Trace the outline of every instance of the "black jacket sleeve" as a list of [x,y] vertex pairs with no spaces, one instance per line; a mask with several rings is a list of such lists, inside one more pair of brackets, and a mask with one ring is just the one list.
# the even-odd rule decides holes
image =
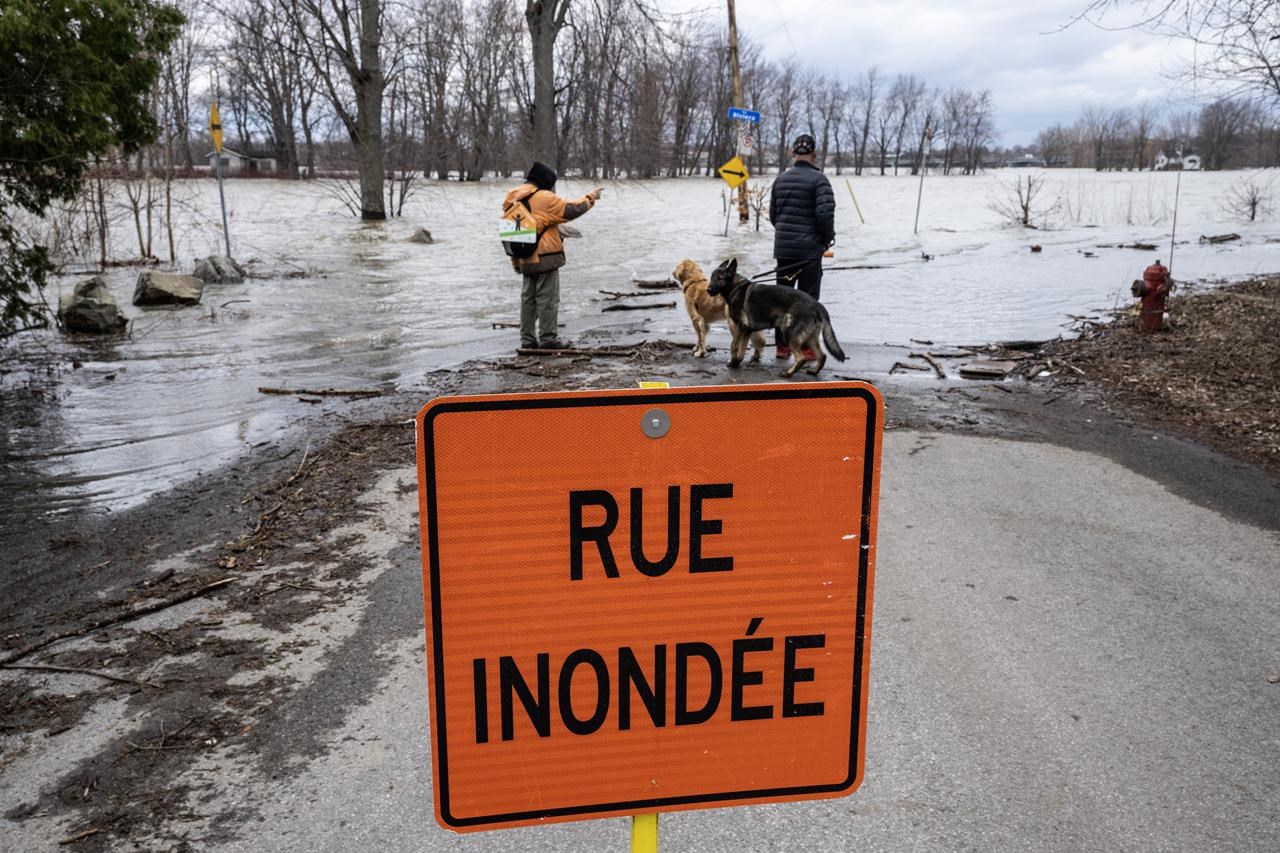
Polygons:
[[835,206],[834,193],[830,182],[824,175],[815,188],[815,217],[819,237],[825,246],[829,245],[833,242],[835,235],[834,222]]

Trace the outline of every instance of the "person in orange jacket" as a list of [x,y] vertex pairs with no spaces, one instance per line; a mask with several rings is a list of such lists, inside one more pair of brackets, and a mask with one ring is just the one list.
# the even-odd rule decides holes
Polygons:
[[560,197],[553,192],[558,176],[551,167],[535,161],[525,176],[525,183],[507,193],[503,203],[504,216],[516,205],[527,204],[535,219],[538,235],[536,250],[530,257],[522,259],[512,258],[513,268],[523,276],[521,297],[520,332],[521,348],[557,349],[565,347],[558,338],[559,270],[566,262],[563,240],[558,228],[560,224],[577,218],[591,209],[602,194],[602,188],[597,188],[573,202]]

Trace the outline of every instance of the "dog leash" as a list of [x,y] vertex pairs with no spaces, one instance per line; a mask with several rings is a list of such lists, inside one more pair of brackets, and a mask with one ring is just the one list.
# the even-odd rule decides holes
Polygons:
[[816,261],[816,262],[821,263],[821,257],[783,266],[781,265],[772,269],[751,277],[749,280],[754,281],[765,278],[770,276],[781,275],[789,281],[798,276],[803,270]]

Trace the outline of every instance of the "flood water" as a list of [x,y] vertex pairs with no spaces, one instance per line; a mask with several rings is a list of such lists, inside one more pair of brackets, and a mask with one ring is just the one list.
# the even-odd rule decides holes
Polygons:
[[[53,331],[28,334],[3,344],[0,381],[0,531],[11,536],[54,514],[119,510],[211,469],[290,428],[304,406],[294,398],[260,395],[258,387],[392,387],[413,385],[426,371],[477,356],[512,352],[517,332],[492,326],[518,320],[519,277],[510,271],[495,236],[501,197],[512,182],[423,183],[398,219],[375,225],[358,223],[323,184],[231,179],[226,186],[233,253],[254,276],[243,284],[207,286],[202,306],[143,310],[130,305],[137,269],[112,269],[108,281],[131,322],[130,335],[108,342],[65,338]],[[826,273],[822,294],[842,342],[905,343],[914,338],[956,345],[1067,334],[1071,317],[1127,304],[1129,283],[1157,256],[1168,263],[1176,174],[1049,171],[1040,207],[1055,206],[1049,230],[1010,228],[992,205],[1008,199],[1015,170],[972,177],[926,177],[917,235],[912,235],[919,181],[909,177],[830,177],[837,194],[837,243],[828,267],[877,266]],[[771,269],[771,229],[731,224],[726,238],[723,184],[717,178],[610,182],[598,207],[577,223],[584,237],[566,241],[570,264],[562,273],[561,321],[569,338],[623,315],[628,323],[645,322],[649,336],[685,340],[692,336],[683,309],[602,315],[599,290],[628,291],[632,277],[663,278],[685,256],[707,268],[734,255],[747,275]],[[1240,223],[1222,204],[1233,186],[1257,173],[1186,173],[1182,178],[1173,269],[1176,279],[1230,279],[1280,270],[1280,230],[1272,222]],[[177,271],[190,273],[196,258],[223,252],[216,182],[198,179],[176,185]],[[132,218],[121,212],[113,226],[114,256],[139,255]],[[1239,241],[1211,247],[1197,238],[1230,231],[1243,235]],[[1097,246],[1136,241],[1158,244],[1155,253]],[[49,293],[51,304],[85,275],[67,275]],[[437,242],[426,246],[407,241],[417,227],[428,227]],[[568,179],[557,190],[576,197],[592,185]],[[155,255],[168,256],[157,230]],[[678,301],[678,294],[662,293],[654,301]]]

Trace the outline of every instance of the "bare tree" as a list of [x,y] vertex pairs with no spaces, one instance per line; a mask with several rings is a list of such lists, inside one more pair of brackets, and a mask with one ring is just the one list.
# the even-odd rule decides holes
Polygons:
[[241,91],[238,100],[252,113],[261,118],[265,134],[282,171],[292,177],[299,177],[299,157],[297,140],[298,112],[306,96],[303,91],[307,84],[299,57],[303,47],[298,43],[299,33],[284,16],[277,14],[268,0],[244,0],[238,8],[230,7],[227,16],[233,29],[229,49],[235,82]]
[[1239,145],[1248,120],[1249,110],[1246,102],[1223,98],[1210,103],[1200,111],[1197,138],[1204,168],[1214,170],[1223,169]]
[[[305,56],[318,77],[332,108],[346,130],[356,154],[359,179],[360,217],[365,220],[384,220],[387,214],[384,195],[385,157],[383,134],[383,100],[386,78],[382,62],[383,0],[285,0],[290,19],[297,32]],[[345,94],[348,87],[354,100],[354,110]]]
[[569,8],[569,0],[526,0],[525,16],[531,40],[533,75],[533,93],[531,115],[532,134],[535,158],[555,168],[558,156],[555,98],[555,42],[565,23]]
[[911,175],[918,175],[921,169],[927,169],[933,146],[933,138],[937,132],[940,96],[936,89],[923,97],[915,113],[912,136],[917,140],[912,166]]
[[188,172],[194,167],[195,159],[192,152],[191,132],[192,110],[191,96],[196,73],[202,69],[208,38],[207,15],[193,2],[179,4],[186,19],[178,36],[174,41],[165,57],[162,72],[165,102],[164,109],[169,114],[182,164]]
[[855,86],[855,95],[858,105],[857,110],[860,122],[860,139],[855,162],[855,175],[861,175],[865,163],[868,141],[877,107],[877,101],[880,79],[878,67],[873,66],[867,70]]
[[1280,42],[1274,38],[1280,31],[1280,5],[1273,0],[1089,0],[1079,17],[1081,21],[1098,22],[1117,9],[1139,9],[1140,18],[1132,27],[1190,41],[1197,45],[1196,63],[1182,73],[1222,82],[1237,94],[1260,94],[1273,99],[1280,98]]
[[1230,188],[1224,203],[1224,207],[1228,213],[1251,222],[1255,221],[1258,215],[1268,211],[1273,188],[1271,182],[1262,183],[1254,176],[1237,182]]
[[776,160],[779,172],[788,167],[790,159],[791,137],[794,130],[799,89],[798,90],[800,70],[794,61],[789,59],[782,64],[775,81],[773,113],[777,137]]
[[1154,131],[1159,115],[1158,108],[1148,102],[1144,102],[1136,107],[1132,112],[1131,131],[1131,152],[1130,169],[1141,170],[1152,162],[1152,157],[1149,149]]
[[889,93],[889,100],[895,104],[894,110],[897,120],[892,132],[892,146],[894,157],[894,172],[896,176],[904,144],[907,140],[907,131],[924,97],[926,87],[924,81],[914,75],[898,74]]
[[898,124],[898,111],[902,105],[890,96],[886,96],[881,102],[875,116],[873,127],[873,140],[876,146],[879,172],[882,176],[886,173],[888,152],[892,144],[892,135]]
[[1037,223],[1051,210],[1040,203],[1040,196],[1044,189],[1045,179],[1043,175],[1023,175],[1015,177],[1012,182],[1002,182],[1005,195],[993,199],[990,203],[989,207],[1013,224],[1028,228],[1037,228]]
[[482,0],[473,5],[458,38],[458,67],[461,108],[457,130],[464,148],[459,152],[463,180],[480,180],[487,172],[498,168],[505,154],[509,120],[505,110],[509,84],[507,71],[511,57],[519,54],[520,35],[503,12],[507,5],[504,0]]
[[417,10],[415,25],[408,34],[410,55],[406,69],[411,95],[416,97],[418,117],[423,135],[422,166],[424,173],[434,173],[439,180],[447,179],[450,172],[450,157],[456,153],[456,147],[450,143],[457,136],[451,124],[450,89],[456,91],[454,84],[463,29],[463,12],[460,0],[422,0]]

